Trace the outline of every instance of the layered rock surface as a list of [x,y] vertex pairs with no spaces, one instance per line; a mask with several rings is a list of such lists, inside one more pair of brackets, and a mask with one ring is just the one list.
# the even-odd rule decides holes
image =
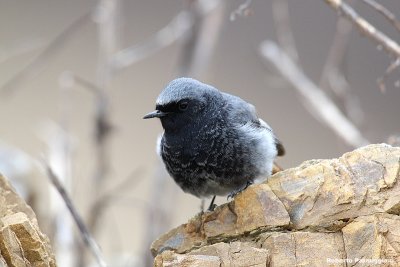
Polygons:
[[35,266],[39,267],[56,266],[54,255],[53,255],[48,238],[40,231],[35,214],[32,210],[15,192],[4,177],[0,175],[0,266],[20,267],[25,266]]
[[154,266],[378,266],[400,266],[400,148],[383,144],[367,146],[345,154],[337,159],[307,161],[295,168],[285,170],[274,175],[263,184],[251,186],[239,195],[231,202],[217,207],[215,211],[196,216],[187,223],[180,226],[163,235],[152,244],[151,251],[155,257]]

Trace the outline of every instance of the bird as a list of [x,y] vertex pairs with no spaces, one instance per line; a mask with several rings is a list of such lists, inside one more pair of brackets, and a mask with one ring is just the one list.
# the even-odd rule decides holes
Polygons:
[[268,124],[258,117],[254,106],[239,97],[221,91],[210,85],[201,82],[193,78],[181,77],[173,80],[164,88],[157,98],[155,110],[145,115],[142,119],[159,118],[164,131],[157,141],[157,153],[161,158],[169,174],[185,193],[189,193],[201,199],[212,197],[209,210],[213,210],[216,195],[232,198],[252,184],[262,182],[271,175],[275,157],[285,155],[285,149]]

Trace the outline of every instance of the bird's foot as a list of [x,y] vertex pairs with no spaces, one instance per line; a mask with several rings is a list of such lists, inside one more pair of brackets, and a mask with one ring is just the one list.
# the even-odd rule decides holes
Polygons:
[[[216,195],[214,195],[208,208],[206,211],[214,211],[217,206],[214,202],[216,197]],[[201,199],[200,211],[200,215],[203,215],[204,213],[205,199]]]
[[245,185],[242,187],[229,193],[227,197],[227,200],[233,199],[236,195],[243,191],[249,186],[253,184],[253,182],[251,181],[247,181]]

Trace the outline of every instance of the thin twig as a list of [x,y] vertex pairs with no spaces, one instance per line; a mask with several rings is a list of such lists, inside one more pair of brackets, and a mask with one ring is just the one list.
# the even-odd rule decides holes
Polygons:
[[[95,117],[96,153],[96,169],[94,177],[94,185],[97,192],[100,192],[109,170],[108,147],[108,138],[112,128],[109,119],[110,115],[109,86],[113,73],[111,63],[112,58],[116,51],[118,46],[117,41],[117,20],[119,15],[119,0],[99,0],[95,14],[95,21],[97,24],[99,43],[98,63],[96,85],[100,89],[100,93],[96,97],[95,103],[96,105]],[[95,229],[89,224],[91,230]]]
[[67,83],[71,83],[71,85],[75,83],[81,85],[85,89],[93,93],[96,99],[96,104],[98,108],[96,115],[96,137],[97,143],[103,142],[104,136],[106,136],[111,132],[113,128],[111,124],[108,119],[107,108],[106,110],[108,100],[106,95],[105,95],[103,90],[99,86],[80,76],[70,71],[66,71],[61,74],[63,80]]
[[389,75],[400,66],[400,58],[397,58],[396,60],[391,63],[385,71],[385,73],[379,78],[378,78],[377,82],[380,89],[383,94],[386,90],[386,80]]
[[359,124],[363,121],[364,113],[359,103],[360,102],[358,96],[352,93],[350,85],[343,71],[343,68],[345,61],[352,31],[352,23],[345,18],[341,17],[337,21],[336,26],[336,30],[328,56],[324,65],[319,83],[319,87],[324,90],[331,90],[336,97],[334,100],[341,109],[345,111],[346,114],[354,123]]
[[[94,126],[96,141],[95,147],[96,151],[96,169],[93,177],[94,189],[97,193],[102,192],[104,183],[108,176],[109,168],[109,155],[108,151],[109,137],[112,130],[112,124],[110,121],[110,109],[109,86],[113,73],[111,62],[113,56],[117,50],[118,45],[117,42],[118,31],[117,22],[119,15],[119,0],[100,0],[96,9],[96,15],[95,20],[97,24],[99,41],[98,68],[96,84],[100,91],[96,96],[95,103],[96,107],[95,114],[95,124]],[[88,217],[88,225],[90,230],[95,232],[97,228],[99,215],[91,208]]]
[[112,201],[116,198],[115,197],[120,195],[122,191],[132,188],[132,184],[138,182],[138,178],[137,177],[141,170],[135,170],[127,177],[121,182],[120,183],[98,197],[97,198],[92,205],[91,209],[91,213],[96,214],[96,217],[101,218],[102,215],[104,210],[110,203]]
[[112,78],[113,72],[113,67],[111,63],[114,54],[118,51],[119,45],[119,38],[120,34],[118,29],[119,21],[122,14],[120,11],[120,0],[99,0],[99,2],[95,9],[94,16],[94,20],[97,25],[99,50],[98,55],[97,77],[96,82],[99,88],[102,88],[103,91],[108,91],[108,86]]
[[37,38],[29,40],[25,40],[19,43],[15,44],[10,48],[6,50],[7,49],[1,49],[0,52],[0,64],[2,64],[15,57],[17,57],[23,54],[32,52],[33,51],[37,50],[45,46],[47,44],[44,40]]
[[[96,115],[95,119],[96,123],[96,143],[100,144],[104,142],[104,138],[114,129],[111,123],[108,119],[107,108],[108,104],[106,104],[108,101],[107,97],[102,89],[95,84],[84,78],[74,73],[66,71],[61,74],[63,80],[67,80],[65,82],[73,84],[75,83],[81,85],[85,89],[93,93],[96,99],[96,104],[98,109]],[[104,167],[101,169],[105,174],[105,165],[100,165]]]
[[46,170],[49,178],[52,183],[57,190],[64,201],[74,220],[80,232],[84,242],[91,252],[96,259],[99,265],[103,267],[107,266],[103,258],[102,253],[98,245],[88,230],[81,217],[75,207],[70,197],[64,187],[59,180],[59,179],[48,164],[45,163]]
[[384,16],[399,32],[400,30],[400,21],[397,20],[395,15],[385,7],[379,3],[374,0],[364,0],[362,1],[376,10]]
[[[96,84],[95,86],[83,79],[76,80],[86,87],[96,92],[95,97],[95,113],[94,126],[95,142],[94,146],[95,152],[95,172],[92,179],[93,187],[89,189],[95,192],[90,194],[93,198],[88,200],[91,204],[95,203],[95,195],[102,192],[106,178],[108,178],[109,166],[109,149],[108,151],[109,138],[112,128],[110,120],[110,109],[109,86],[113,73],[113,68],[111,62],[113,56],[117,50],[119,38],[118,23],[120,16],[120,7],[119,0],[99,0],[95,10],[93,18],[96,23],[98,33],[99,45]],[[92,233],[96,233],[99,220],[99,215],[92,205],[87,216],[88,227]],[[86,259],[85,254],[78,252],[77,266],[84,266]]]
[[97,86],[97,85],[83,77],[73,72],[69,71],[65,71],[60,74],[60,79],[59,77],[60,82],[64,85],[62,86],[70,88],[77,84],[83,87],[82,88],[87,90],[92,93],[96,96],[100,94],[102,89]]
[[324,65],[319,83],[319,86],[324,89],[329,87],[333,90],[336,95],[343,88],[336,86],[332,86],[329,76],[334,69],[340,69],[343,64],[349,43],[352,30],[352,25],[347,19],[343,18],[338,18],[336,25],[336,32],[331,45],[328,55],[327,59]]
[[96,96],[97,96],[101,94],[101,90],[97,85],[82,77],[74,73],[73,72],[72,77],[76,83],[82,86],[82,88],[84,88],[91,92]]
[[[137,44],[119,51],[114,55],[111,61],[111,65],[115,71],[128,67],[154,54],[164,48],[185,37],[189,31],[193,28],[196,23],[192,12],[185,10],[176,15],[168,24],[157,32],[142,44]],[[207,6],[204,10],[200,10],[199,17],[205,16],[213,10],[215,9],[215,1],[207,0]],[[210,35],[217,30],[218,33],[218,27],[209,28],[207,39],[206,37],[208,43],[216,38],[211,38]]]
[[353,123],[349,121],[332,101],[327,96],[324,92],[313,83],[291,59],[288,55],[281,50],[276,44],[270,41],[265,41],[261,44],[260,49],[261,55],[275,66],[282,76],[286,78],[299,93],[306,103],[307,107],[312,109],[312,114],[331,129],[348,144],[354,147],[359,147],[368,144],[369,142],[362,134]]
[[384,48],[388,53],[393,54],[397,57],[400,57],[400,48],[399,44],[377,29],[371,24],[357,13],[353,8],[341,0],[323,0],[328,4],[334,9],[342,14],[348,19],[363,33],[370,38],[374,40]]
[[134,45],[119,51],[113,56],[111,64],[115,70],[123,69],[132,65],[154,54],[160,50],[172,44],[183,37],[192,26],[193,22],[191,17],[187,11],[182,11],[176,16],[164,27],[148,39],[148,40],[141,44]]
[[76,20],[65,29],[52,40],[49,44],[31,63],[26,66],[18,73],[12,78],[2,86],[0,88],[0,92],[4,94],[8,94],[15,90],[22,83],[34,77],[44,68],[46,63],[52,58],[53,58],[60,49],[65,46],[67,40],[78,30],[85,24],[90,21],[90,16],[91,12],[87,12]]
[[289,8],[287,0],[272,0],[272,10],[275,27],[277,38],[279,44],[288,55],[299,65],[299,56],[297,48],[295,43],[294,36],[291,26],[290,19]]
[[223,20],[222,20],[225,7],[225,1],[221,0],[197,0],[189,2],[188,11],[193,20],[193,24],[188,33],[183,40],[181,57],[178,66],[178,72],[180,76],[201,77],[206,68],[206,67],[210,60],[216,45]]
[[131,174],[126,177],[118,184],[111,188],[106,192],[102,195],[99,198],[99,199],[112,197],[113,196],[131,188],[134,187],[132,186],[141,180],[138,177],[142,171],[142,169],[137,169],[133,171],[132,170]]
[[230,21],[234,21],[238,16],[247,16],[245,15],[249,14],[249,7],[251,4],[253,0],[246,0],[245,2],[240,5],[239,6],[237,9],[232,12],[231,11],[230,17]]

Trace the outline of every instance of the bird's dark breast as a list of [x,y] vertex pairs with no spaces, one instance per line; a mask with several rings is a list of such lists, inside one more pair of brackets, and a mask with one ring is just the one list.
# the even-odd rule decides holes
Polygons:
[[224,195],[232,191],[241,187],[258,175],[257,170],[249,160],[249,151],[245,144],[239,140],[235,132],[230,132],[218,127],[205,127],[200,133],[194,134],[171,135],[165,134],[161,141],[161,156],[169,173],[184,191],[197,196]]

